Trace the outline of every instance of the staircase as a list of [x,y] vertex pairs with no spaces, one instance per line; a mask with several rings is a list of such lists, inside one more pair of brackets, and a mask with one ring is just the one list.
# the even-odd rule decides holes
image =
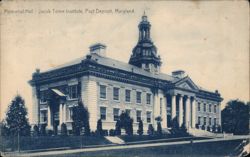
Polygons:
[[120,138],[116,136],[105,136],[106,139],[115,144],[124,144],[125,142]]
[[192,135],[195,136],[212,137],[223,137],[223,134],[220,134],[214,133],[204,130],[192,128],[189,128],[188,132]]

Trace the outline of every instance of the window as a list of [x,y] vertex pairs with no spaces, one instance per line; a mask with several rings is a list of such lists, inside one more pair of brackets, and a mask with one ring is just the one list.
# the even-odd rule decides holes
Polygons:
[[130,117],[131,110],[130,109],[126,109],[125,111]]
[[126,102],[130,102],[131,100],[131,90],[127,90],[126,88],[125,93],[125,100]]
[[141,119],[141,111],[136,111],[137,122],[139,122]]
[[106,94],[106,88],[108,88],[104,85],[100,85],[100,98],[102,99],[106,99],[107,95]]
[[201,109],[201,105],[202,104],[198,103],[198,111],[202,110]]
[[204,112],[206,112],[206,104],[204,104]]
[[209,112],[212,112],[212,107],[210,103],[209,106]]
[[106,120],[106,107],[100,107],[100,116],[101,120]]
[[162,105],[163,101],[162,103],[163,99],[161,97],[160,99],[160,116],[162,116],[162,106],[163,104]]
[[204,123],[202,124],[206,125],[206,117],[204,117]]
[[46,103],[48,101],[46,99],[47,95],[47,91],[45,90],[43,91],[41,91],[40,94],[40,103]]
[[119,120],[119,109],[115,108],[113,110],[113,114],[114,118],[113,116],[114,120],[115,121]]
[[210,127],[212,124],[212,120],[213,119],[209,118],[209,123]]
[[73,86],[69,86],[69,98],[72,99],[76,99],[78,94],[77,89],[77,85],[71,85]]
[[73,107],[69,107],[67,111],[66,109],[66,119],[69,121],[73,120],[72,119],[73,113]]
[[41,113],[40,119],[42,123],[45,122],[47,122],[47,110],[42,110]]
[[119,88],[115,87],[113,89],[113,100],[119,100]]
[[201,123],[201,117],[198,117],[198,125],[202,124]]
[[214,106],[214,113],[218,112],[217,111],[217,108],[215,104]]
[[146,95],[146,102],[147,104],[151,104],[151,95],[152,94],[148,93]]
[[151,123],[151,112],[149,111],[147,111],[147,123]]
[[216,118],[214,118],[214,125],[216,125]]
[[141,103],[141,92],[138,92],[137,90],[136,95],[136,103]]

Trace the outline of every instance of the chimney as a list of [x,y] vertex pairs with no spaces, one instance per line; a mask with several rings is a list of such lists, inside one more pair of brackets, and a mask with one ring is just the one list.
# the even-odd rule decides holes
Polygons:
[[172,74],[173,77],[182,78],[186,77],[185,76],[185,71],[181,70],[175,70],[177,71],[173,71]]
[[89,47],[91,55],[92,54],[97,54],[104,57],[106,56],[106,45],[99,43],[95,43],[97,44],[94,44]]

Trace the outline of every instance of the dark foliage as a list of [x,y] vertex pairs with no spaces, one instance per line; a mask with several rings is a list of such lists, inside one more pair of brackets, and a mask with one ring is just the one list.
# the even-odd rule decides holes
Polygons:
[[97,122],[97,127],[96,134],[99,136],[103,136],[103,133],[102,122],[100,118]]
[[120,119],[121,124],[121,128],[124,128],[127,135],[133,135],[133,119],[129,116],[127,112],[122,112],[119,119]]
[[162,135],[162,129],[161,122],[157,122],[157,135],[160,136]]
[[119,120],[117,120],[115,128],[115,135],[121,135],[121,121]]
[[82,102],[83,101],[79,101],[77,106],[73,107],[73,114],[72,118],[73,120],[72,127],[74,136],[75,135],[80,135],[81,131],[82,133],[82,129],[84,126],[85,130],[84,129],[85,135],[89,134],[90,133],[89,124],[89,113],[87,109]]
[[54,134],[53,130],[49,130],[51,129],[47,130],[47,134],[48,136],[52,136]]
[[18,133],[22,136],[30,136],[30,130],[31,128],[28,122],[27,115],[27,110],[25,106],[25,103],[23,99],[20,95],[17,95],[12,101],[8,108],[8,110],[6,116],[6,123],[8,130],[9,128],[10,135],[16,136]]
[[221,115],[222,119],[222,125],[223,131],[225,131],[227,133],[232,133],[238,135],[249,134],[249,113],[250,103],[245,103],[241,101],[237,100],[231,100],[233,101],[229,101],[226,106],[222,111]]
[[109,136],[115,136],[116,135],[116,131],[114,129],[110,129],[109,132]]
[[189,133],[188,135],[187,130],[184,124],[183,123],[181,127],[179,127],[179,124],[177,118],[174,118],[172,121],[173,126],[171,131],[171,135],[176,137],[180,137],[189,136]]
[[154,134],[154,129],[152,124],[149,124],[148,127],[148,131],[147,132],[149,136],[153,136]]
[[61,136],[67,136],[68,134],[67,125],[64,123],[62,123],[61,126]]
[[44,124],[42,124],[40,128],[40,135],[42,136],[46,136],[46,125]]
[[199,124],[195,124],[196,129],[199,129]]
[[39,136],[40,135],[38,126],[36,125],[34,125],[33,128],[33,136]]
[[9,128],[7,126],[5,122],[2,122],[0,128],[1,126],[1,136],[9,136],[10,134]]
[[141,119],[139,122],[139,124],[137,132],[140,136],[141,135],[143,134],[143,123]]

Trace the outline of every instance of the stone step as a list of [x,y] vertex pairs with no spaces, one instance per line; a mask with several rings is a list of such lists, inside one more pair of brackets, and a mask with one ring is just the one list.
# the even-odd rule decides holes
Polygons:
[[125,143],[122,139],[117,136],[105,136],[106,139],[115,144],[124,144]]

